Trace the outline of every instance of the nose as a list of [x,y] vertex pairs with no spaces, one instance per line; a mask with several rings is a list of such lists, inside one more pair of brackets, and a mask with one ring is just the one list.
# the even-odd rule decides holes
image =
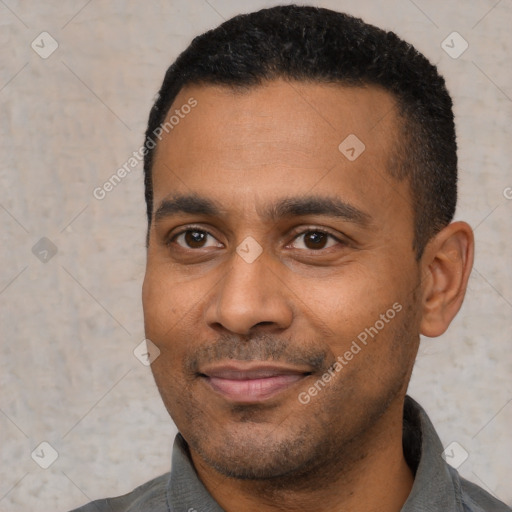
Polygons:
[[222,329],[241,335],[247,335],[257,326],[265,325],[267,330],[279,330],[286,329],[291,323],[293,316],[290,298],[287,288],[278,276],[278,269],[272,268],[271,263],[263,254],[253,262],[248,263],[235,252],[230,269],[225,276],[218,284],[206,309],[206,321],[209,326],[217,330]]

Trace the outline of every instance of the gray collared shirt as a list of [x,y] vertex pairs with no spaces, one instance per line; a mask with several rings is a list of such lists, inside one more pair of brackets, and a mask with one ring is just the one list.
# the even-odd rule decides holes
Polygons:
[[[459,476],[458,472],[446,463],[441,456],[443,449],[441,442],[425,411],[411,397],[406,397],[404,412],[404,455],[415,473],[414,483],[410,494],[400,512],[511,512],[512,509],[493,497],[483,489]],[[222,510],[200,481],[193,467],[186,444],[182,436],[177,434],[173,447],[171,472],[150,481],[124,496],[95,501],[71,512],[222,512]]]

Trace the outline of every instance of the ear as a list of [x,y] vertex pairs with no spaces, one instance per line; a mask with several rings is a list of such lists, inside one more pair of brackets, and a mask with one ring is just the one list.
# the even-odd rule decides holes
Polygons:
[[444,333],[462,305],[473,263],[474,251],[474,238],[472,228],[466,222],[454,222],[442,229],[427,245],[421,259],[423,281],[422,290],[422,317],[420,327],[421,334],[430,337],[436,337]]

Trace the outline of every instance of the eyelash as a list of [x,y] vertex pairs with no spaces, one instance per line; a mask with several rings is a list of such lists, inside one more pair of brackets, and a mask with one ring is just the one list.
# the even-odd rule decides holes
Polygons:
[[[330,232],[323,229],[312,227],[308,228],[295,234],[292,240],[293,241],[302,236],[309,233],[320,233],[326,235],[330,238],[336,241],[337,243],[346,245],[346,242],[344,242]],[[216,240],[215,236],[206,230],[198,226],[194,226],[192,225],[169,237],[165,245],[170,246],[179,236],[191,231],[203,233],[210,236]],[[330,249],[331,247],[319,249],[305,249],[313,252],[321,252],[319,251]],[[182,249],[189,250],[198,250],[193,248],[187,248],[180,246]]]

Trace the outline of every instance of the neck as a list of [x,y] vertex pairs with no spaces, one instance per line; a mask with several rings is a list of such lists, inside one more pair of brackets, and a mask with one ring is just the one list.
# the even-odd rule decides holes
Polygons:
[[368,432],[352,441],[343,453],[333,455],[330,460],[318,461],[317,465],[301,473],[270,480],[240,480],[224,476],[209,466],[195,453],[191,452],[193,462],[200,479],[218,504],[227,512],[242,510],[249,512],[299,511],[312,512],[352,511],[365,512],[373,511],[386,512],[399,512],[408,496],[413,485],[413,475],[404,458],[402,444],[403,401],[390,408],[376,425]]

